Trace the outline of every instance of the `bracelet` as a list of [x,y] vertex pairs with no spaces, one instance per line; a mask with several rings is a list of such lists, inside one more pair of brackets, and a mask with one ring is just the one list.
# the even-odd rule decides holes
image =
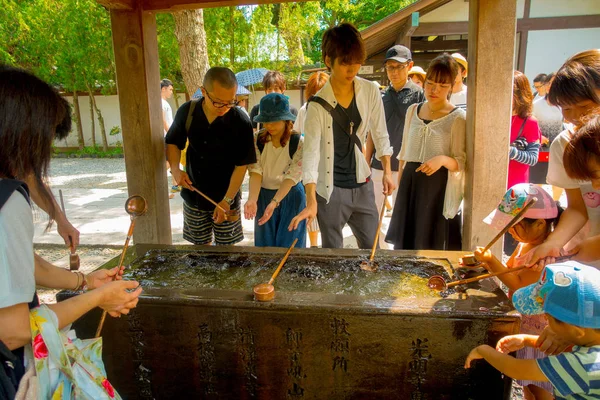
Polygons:
[[77,275],[77,284],[75,288],[72,290],[77,291],[84,291],[87,289],[87,285],[86,276],[81,272],[77,271],[73,272]]
[[275,202],[277,208],[280,204],[280,200],[279,202],[274,196],[271,201],[274,202]]
[[225,201],[229,206],[233,205],[234,201],[235,200],[226,196],[224,196],[223,201]]

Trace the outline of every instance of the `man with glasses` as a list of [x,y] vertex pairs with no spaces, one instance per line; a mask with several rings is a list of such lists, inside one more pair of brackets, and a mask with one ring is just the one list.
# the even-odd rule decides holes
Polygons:
[[[236,77],[230,69],[222,67],[213,67],[207,71],[203,81],[202,98],[185,103],[179,109],[165,139],[167,144],[167,157],[172,167],[171,171],[176,182],[183,187],[181,195],[184,200],[184,219],[183,238],[194,244],[211,244],[214,240],[217,245],[232,245],[243,240],[243,232],[239,213],[241,198],[240,188],[245,176],[247,166],[256,162],[252,125],[249,119],[237,106],[238,102],[236,98],[237,82]],[[238,217],[236,221],[226,221],[224,212],[194,191],[190,190],[191,185],[216,202],[226,211],[234,210]],[[189,139],[185,172],[179,169],[180,154]]]
[[537,99],[545,97],[547,93],[546,86],[547,75],[543,73],[540,73],[535,77],[533,81],[534,91],[534,101],[538,100]]
[[[424,95],[421,88],[408,78],[408,73],[413,66],[412,56],[409,49],[400,45],[395,45],[387,51],[384,65],[390,84],[383,96],[383,102],[387,128],[390,142],[393,148],[393,153],[391,160],[392,177],[394,182],[398,182],[399,163],[397,156],[401,149],[403,132],[407,110],[410,105],[424,101]],[[372,138],[369,136],[367,142],[366,157],[371,166],[377,208],[379,211],[386,198],[383,194],[382,180],[383,176],[383,166],[376,156]],[[393,200],[395,200],[396,191],[393,192]],[[384,244],[383,239],[379,243]],[[386,236],[380,235],[382,239]]]

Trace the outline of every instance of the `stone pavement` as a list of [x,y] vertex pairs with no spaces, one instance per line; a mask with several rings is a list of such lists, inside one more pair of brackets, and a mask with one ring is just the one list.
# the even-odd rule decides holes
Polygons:
[[[123,207],[128,196],[126,185],[124,159],[53,159],[50,168],[50,182],[55,198],[59,201],[59,190],[62,191],[67,218],[80,232],[80,245],[123,245],[128,231],[130,220]],[[34,217],[35,229],[34,244],[64,244],[63,239],[57,234],[55,223],[49,232],[45,232],[48,216],[42,211],[34,207]],[[178,193],[170,200],[171,212],[171,225],[174,244],[190,244],[182,238],[183,221],[183,201]],[[253,245],[254,221],[242,219],[245,240],[239,245]],[[356,247],[356,242],[349,227],[344,228],[344,247]],[[248,197],[248,178],[242,186],[243,204]],[[390,218],[385,216],[382,231],[386,233]]]

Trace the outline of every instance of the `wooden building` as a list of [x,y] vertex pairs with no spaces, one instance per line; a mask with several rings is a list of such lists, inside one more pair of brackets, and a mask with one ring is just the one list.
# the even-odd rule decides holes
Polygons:
[[[525,73],[531,81],[538,73],[547,73],[556,71],[569,56],[580,51],[600,47],[600,0],[517,0],[516,5],[517,21],[514,68]],[[419,0],[413,4],[383,19],[363,30],[362,34],[366,44],[368,58],[366,64],[381,65],[385,57],[386,50],[395,44],[403,44],[411,49],[415,63],[425,69],[431,60],[442,52],[458,52],[468,57],[469,9],[469,0]]]

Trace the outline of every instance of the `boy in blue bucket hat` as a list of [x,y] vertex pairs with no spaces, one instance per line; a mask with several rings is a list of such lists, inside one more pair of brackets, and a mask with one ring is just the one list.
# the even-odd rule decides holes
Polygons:
[[303,142],[300,134],[293,131],[293,123],[297,117],[291,113],[287,97],[279,93],[271,93],[261,98],[259,114],[253,120],[262,124],[264,128],[255,135],[255,145],[257,162],[249,167],[250,180],[249,197],[244,207],[245,219],[255,219],[254,244],[261,247],[289,247],[295,239],[299,239],[295,247],[306,247],[306,225],[304,220],[297,230],[289,231],[287,228],[291,221],[306,205],[306,197],[304,188],[301,182],[302,176],[302,154]]
[[547,266],[538,282],[518,290],[513,294],[513,302],[516,310],[525,315],[545,314],[550,327],[559,338],[574,344],[572,350],[553,356],[532,360],[526,359],[520,360],[506,354],[527,346],[535,347],[539,336],[531,335],[513,335],[502,338],[494,349],[486,344],[471,350],[464,367],[469,368],[473,360],[483,358],[502,373],[516,379],[548,381],[553,385],[555,399],[600,399],[600,270],[572,261]]

